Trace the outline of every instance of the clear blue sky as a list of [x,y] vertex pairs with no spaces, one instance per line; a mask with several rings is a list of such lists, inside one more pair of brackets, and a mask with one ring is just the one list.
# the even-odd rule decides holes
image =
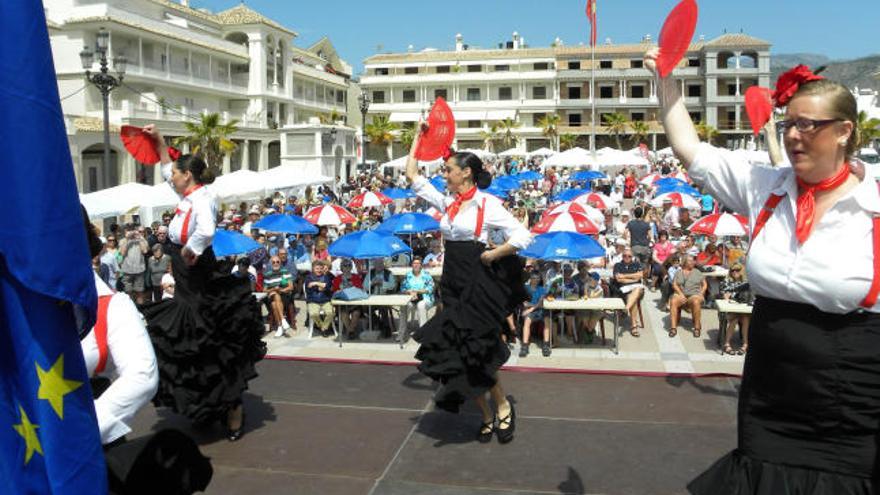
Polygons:
[[[558,36],[568,45],[586,42],[588,35],[588,26],[584,12],[585,0],[407,0],[344,0],[326,1],[304,0],[247,0],[246,5],[298,32],[297,46],[307,46],[324,36],[328,36],[342,57],[354,66],[356,74],[361,71],[363,59],[376,53],[380,44],[384,52],[403,52],[411,43],[417,51],[425,47],[452,49],[455,33],[462,33],[466,44],[488,48],[510,38],[512,31],[518,31],[532,47],[547,46]],[[723,33],[740,31],[772,42],[772,53],[818,53],[835,59],[853,58],[880,53],[880,0],[698,0],[701,11],[695,37],[704,34],[708,40]],[[677,4],[677,0],[598,0],[599,41],[609,37],[616,43],[634,43],[649,33],[656,39],[666,14]],[[215,12],[239,4],[238,0],[190,0],[191,6],[208,8]]]

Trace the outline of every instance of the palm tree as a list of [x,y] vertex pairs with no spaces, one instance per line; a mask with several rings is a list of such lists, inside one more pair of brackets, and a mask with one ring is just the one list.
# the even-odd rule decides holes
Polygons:
[[494,124],[487,128],[485,126],[480,132],[480,137],[484,144],[484,149],[491,152],[495,152],[495,145],[499,137],[497,124]]
[[576,145],[577,137],[576,135],[569,133],[565,133],[559,136],[560,151],[562,151],[573,148]]
[[869,119],[867,113],[864,111],[860,111],[858,115],[858,120],[857,124],[860,143],[865,146],[871,146],[873,141],[880,138],[880,119],[874,118]]
[[618,149],[622,149],[621,136],[626,133],[629,123],[626,116],[618,112],[615,112],[610,114],[604,114],[602,118],[605,126],[608,130],[608,132],[614,135],[616,143]]
[[695,125],[697,132],[699,138],[704,141],[711,144],[719,136],[719,131],[714,127],[710,125],[703,121],[701,121]]
[[233,119],[227,123],[223,124],[219,113],[207,113],[201,115],[199,122],[184,122],[184,126],[188,134],[174,139],[173,144],[178,147],[184,144],[188,144],[192,153],[203,158],[207,164],[216,172],[222,165],[224,157],[232,154],[238,146],[228,137],[237,131],[238,120]]
[[539,119],[538,126],[542,128],[542,134],[550,140],[551,148],[558,149],[557,136],[558,138],[558,128],[561,122],[561,117],[556,113],[551,113]]
[[366,124],[365,131],[369,142],[377,146],[385,146],[388,161],[392,160],[392,155],[391,148],[395,139],[395,131],[399,130],[400,126],[396,123],[390,122],[388,115],[375,115],[370,124]]
[[343,116],[334,110],[327,114],[319,114],[318,117],[321,124],[327,125],[334,124],[338,121],[343,120]]
[[398,135],[400,141],[404,148],[404,149],[409,150],[411,147],[416,135],[415,127],[405,127],[401,129]]
[[632,139],[634,144],[637,145],[642,143],[646,140],[648,135],[650,131],[650,126],[646,122],[642,121],[634,121],[630,123],[630,127],[632,132]]
[[508,148],[512,147],[516,142],[516,137],[513,132],[518,128],[521,127],[521,123],[511,118],[506,118],[498,122],[497,129],[500,134],[500,139],[504,146]]

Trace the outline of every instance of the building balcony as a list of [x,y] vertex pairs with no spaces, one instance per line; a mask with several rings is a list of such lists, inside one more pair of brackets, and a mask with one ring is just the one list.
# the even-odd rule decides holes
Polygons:
[[744,103],[744,96],[728,95],[721,95],[719,96],[714,96],[707,99],[707,103],[722,104],[740,104]]
[[[341,114],[345,114],[347,110],[344,103],[329,103],[301,97],[294,97],[292,100],[295,107],[307,107],[308,109],[326,112],[330,112],[335,111]],[[371,111],[373,107],[371,106]]]
[[347,80],[341,76],[329,73],[324,70],[298,63],[292,63],[291,67],[293,74],[294,80],[301,79],[309,79],[318,80],[335,86],[340,89],[343,89],[347,87]]
[[[577,70],[558,70],[559,80],[566,81],[589,81],[595,74],[595,79],[600,80],[614,79],[612,80],[633,79],[649,80],[653,78],[652,74],[646,69],[631,68],[633,69],[599,69],[592,71],[587,69]],[[677,77],[690,76],[696,76],[700,75],[699,68],[693,67],[676,68],[674,74]]]
[[459,72],[444,73],[389,75],[366,75],[361,78],[361,87],[399,85],[438,84],[448,83],[453,84],[480,83],[492,82],[511,81],[517,82],[526,81],[532,82],[537,81],[545,81],[550,82],[556,79],[557,72],[553,70],[539,71],[510,71],[488,72],[467,72],[463,70]]
[[247,74],[238,74],[221,79],[207,74],[195,75],[188,73],[182,73],[178,70],[168,70],[146,66],[128,64],[125,75],[126,80],[134,80],[142,82],[156,83],[188,89],[203,91],[222,93],[229,96],[241,96],[247,93],[248,89]]

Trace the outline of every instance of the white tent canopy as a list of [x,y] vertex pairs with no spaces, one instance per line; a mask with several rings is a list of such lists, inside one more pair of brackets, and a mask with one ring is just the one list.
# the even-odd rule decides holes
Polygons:
[[528,153],[528,157],[541,156],[545,157],[553,155],[557,153],[555,151],[545,147],[543,147]]
[[265,179],[260,173],[245,169],[222,175],[216,179],[211,188],[216,196],[225,200],[246,200],[262,198],[266,196],[267,185]]
[[138,183],[127,183],[91,193],[80,195],[80,200],[92,219],[108,218],[127,214],[138,208],[152,193],[152,186]]
[[598,162],[589,151],[579,147],[575,147],[552,156],[543,162],[543,167],[578,167],[595,168]]
[[498,156],[503,157],[523,157],[527,156],[527,152],[523,150],[515,148],[511,148],[498,154]]
[[[381,165],[381,168],[386,169],[397,169],[401,170],[405,169],[408,158],[408,154],[385,163]],[[429,170],[433,167],[438,167],[443,165],[443,160],[441,159],[430,161],[419,161],[418,164],[421,167],[425,167]]]
[[485,150],[479,149],[463,149],[461,150],[456,150],[457,152],[466,153],[472,153],[478,156],[482,160],[489,158],[494,158],[496,155],[493,153]]
[[300,167],[287,165],[283,165],[259,173],[267,186],[267,193],[279,190],[289,190],[310,185],[328,183],[332,182],[334,178],[315,174],[309,174]]
[[[149,195],[140,203],[139,213],[142,223],[146,225],[150,223],[159,216],[162,211],[174,208],[179,203],[180,198],[167,181],[162,183],[152,186]],[[212,186],[208,186],[209,193],[210,191],[213,195]]]
[[607,167],[624,166],[649,166],[650,164],[644,157],[631,153],[609,148],[604,148],[599,152],[598,161],[599,166],[603,168]]

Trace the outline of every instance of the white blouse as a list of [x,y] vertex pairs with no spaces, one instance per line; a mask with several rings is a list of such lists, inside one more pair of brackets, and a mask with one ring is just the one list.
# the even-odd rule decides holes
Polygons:
[[[688,172],[691,178],[727,207],[748,217],[753,229],[758,214],[771,194],[786,194],[757,238],[753,239],[747,259],[747,271],[751,286],[757,295],[795,302],[811,304],[824,312],[842,314],[862,309],[860,304],[868,293],[874,276],[873,215],[880,214],[880,195],[876,181],[869,177],[835,203],[821,218],[808,239],[800,246],[795,236],[797,187],[795,174],[791,168],[774,168],[752,165],[732,152],[712,147],[704,142]],[[868,311],[880,313],[880,302]]]
[[523,249],[531,243],[532,237],[528,230],[504,207],[501,201],[496,197],[478,190],[470,202],[458,212],[452,222],[445,212],[446,208],[454,199],[439,192],[424,176],[419,176],[413,181],[412,189],[417,195],[439,210],[444,212],[443,216],[440,221],[441,232],[446,240],[458,241],[475,240],[474,235],[476,228],[478,210],[482,207],[485,198],[484,225],[477,240],[488,245],[490,229],[498,229],[502,231],[510,244],[518,249]]
[[[124,293],[115,293],[95,275],[96,290],[99,296],[112,295],[107,312],[107,338],[108,352],[105,371],[101,374],[113,378],[112,385],[94,402],[102,443],[107,444],[130,432],[128,424],[140,408],[149,402],[155,394],[158,386],[158,370],[155,354],[141,316],[131,299]],[[89,376],[93,376],[99,360],[99,352],[94,329],[80,342]]]
[[[181,199],[177,207],[176,214],[169,225],[169,236],[172,242],[189,247],[196,255],[200,255],[211,245],[216,226],[215,222],[216,216],[216,203],[215,199],[207,187],[200,187]],[[182,242],[183,236],[183,229],[187,214],[192,211],[187,228],[187,236],[186,243]]]

